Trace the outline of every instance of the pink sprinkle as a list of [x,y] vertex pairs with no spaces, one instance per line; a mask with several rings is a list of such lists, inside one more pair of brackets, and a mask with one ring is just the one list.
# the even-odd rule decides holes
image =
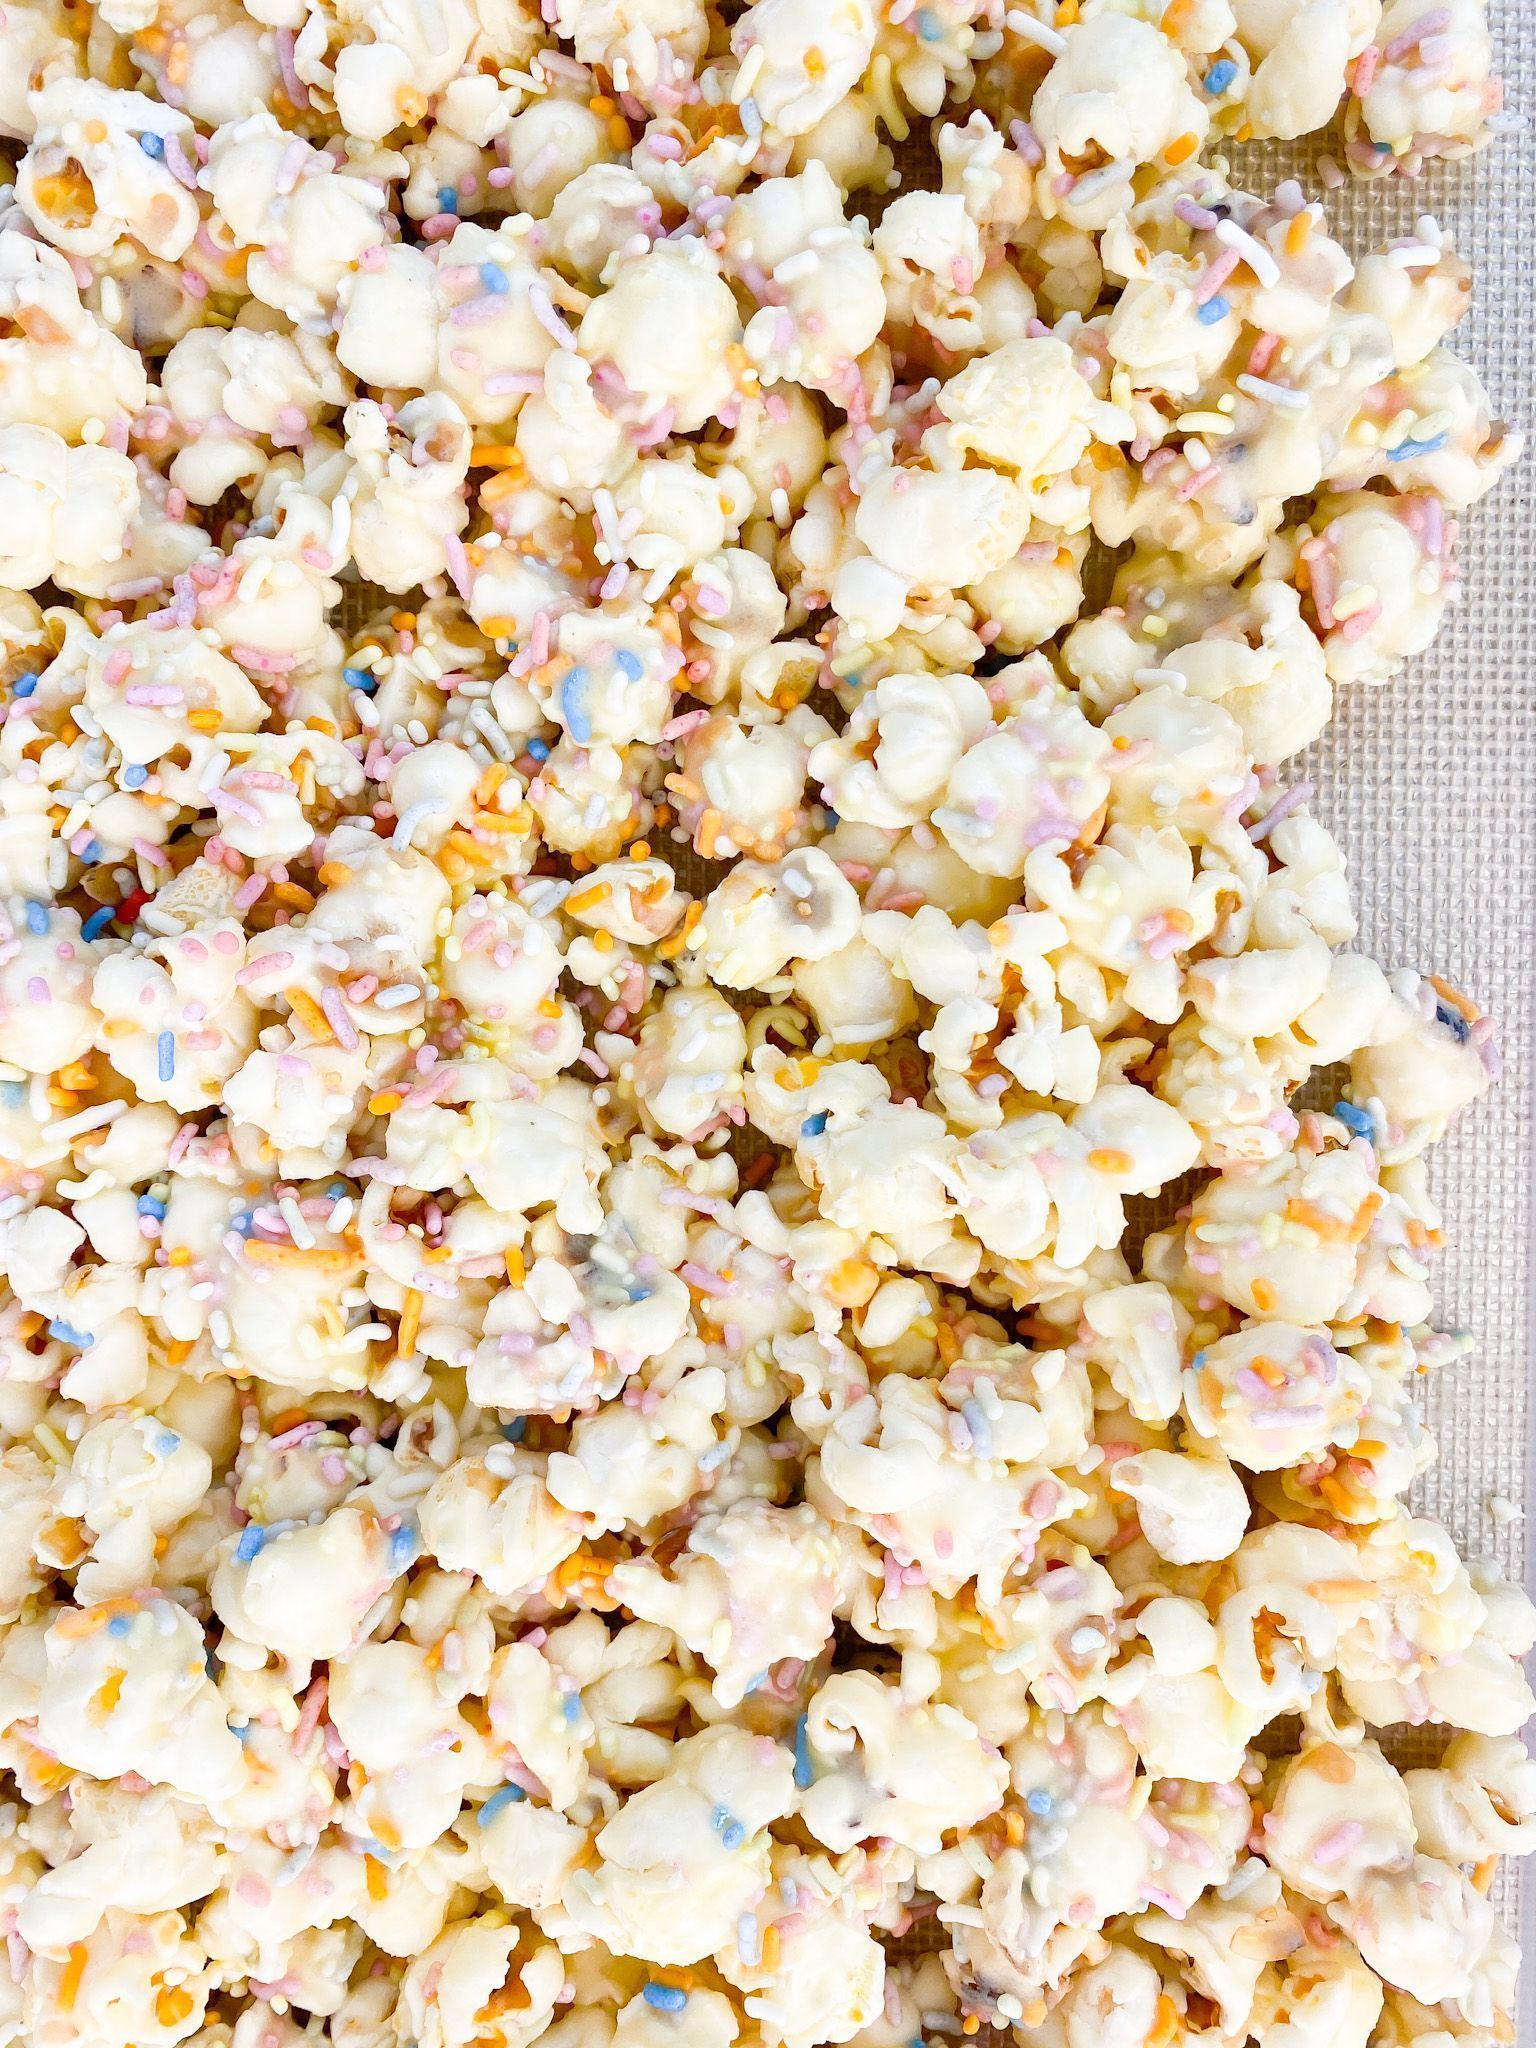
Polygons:
[[1313,1863],[1325,1866],[1341,1861],[1364,1837],[1365,1829],[1359,1820],[1346,1820],[1337,1824],[1318,1841],[1312,1852]]
[[1194,297],[1196,305],[1203,305],[1214,297],[1242,260],[1238,250],[1227,248],[1212,258],[1195,286]]
[[46,982],[39,976],[31,976],[26,985],[29,1000],[38,1005],[48,1004],[51,1000],[51,992]]
[[1374,44],[1370,44],[1361,52],[1354,65],[1350,89],[1354,96],[1363,99],[1375,78],[1381,56],[1380,49]]
[[103,667],[103,682],[110,688],[115,688],[132,668],[132,654],[127,648],[118,648],[108,658]]
[[338,1042],[345,1051],[355,1050],[359,1043],[359,1037],[345,1009],[340,996],[334,988],[326,988],[321,993],[320,1004]]
[[1449,11],[1442,8],[1426,13],[1395,37],[1386,45],[1382,55],[1387,64],[1396,63],[1415,49],[1427,37],[1440,34],[1450,26],[1451,18]]

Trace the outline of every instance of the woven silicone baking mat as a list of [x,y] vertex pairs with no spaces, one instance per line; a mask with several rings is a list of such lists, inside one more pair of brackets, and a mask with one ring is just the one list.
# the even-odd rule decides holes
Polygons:
[[[1532,1199],[1536,1178],[1536,484],[1531,457],[1466,518],[1461,542],[1463,593],[1434,646],[1386,688],[1340,692],[1334,721],[1304,764],[1316,785],[1315,810],[1340,841],[1350,865],[1362,947],[1391,967],[1416,966],[1444,975],[1497,1020],[1504,1077],[1431,1155],[1431,1184],[1443,1208],[1447,1245],[1434,1270],[1441,1322],[1473,1331],[1476,1350],[1430,1383],[1424,1400],[1440,1455],[1415,1491],[1414,1505],[1448,1525],[1464,1552],[1491,1554],[1529,1584],[1536,1563],[1527,1523],[1496,1521],[1489,1502],[1536,1500],[1536,1408],[1530,1387],[1536,1335],[1536,1250]],[[1474,305],[1452,344],[1482,372],[1498,415],[1530,426],[1536,389],[1536,141],[1529,130],[1507,135],[1470,163],[1428,170],[1419,180],[1356,181],[1334,194],[1320,191],[1316,145],[1235,152],[1234,174],[1255,190],[1291,174],[1324,199],[1335,228],[1354,251],[1406,230],[1426,211],[1450,229],[1474,273]],[[1536,0],[1513,0],[1493,22],[1511,111],[1536,115]],[[1508,1918],[1522,1927],[1527,1961],[1519,2041],[1536,2048],[1536,1877],[1507,1864],[1497,1898]],[[1406,1730],[1394,1749],[1406,1761],[1420,1745]]]

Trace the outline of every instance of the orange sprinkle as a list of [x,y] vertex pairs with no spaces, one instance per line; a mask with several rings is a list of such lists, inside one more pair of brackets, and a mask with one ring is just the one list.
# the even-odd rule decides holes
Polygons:
[[369,1898],[377,1902],[385,1899],[387,1892],[387,1874],[384,1866],[378,1859],[365,1855],[365,1877]]
[[196,730],[206,733],[218,732],[222,725],[222,714],[216,709],[196,709],[187,713],[187,723]]
[[524,1259],[520,1248],[513,1246],[507,1248],[503,1257],[509,1283],[520,1288],[526,1284],[526,1268]]
[[627,851],[630,859],[638,861],[649,858],[652,849],[644,838],[633,841]]
[[1469,999],[1437,975],[1429,975],[1427,979],[1436,992],[1470,1024],[1479,1021],[1481,1013]]
[[351,1251],[321,1247],[305,1249],[292,1244],[276,1243],[253,1237],[246,1241],[244,1256],[248,1263],[277,1267],[298,1265],[316,1271],[338,1275],[350,1273],[356,1265],[356,1258]]
[[388,1114],[401,1107],[405,1099],[404,1095],[400,1091],[391,1089],[378,1092],[370,1097],[368,1107],[371,1114],[378,1115]]
[[407,1288],[397,1331],[396,1356],[402,1358],[410,1356],[414,1350],[419,1330],[423,1305],[423,1295],[417,1290]]
[[1170,165],[1177,165],[1189,159],[1198,149],[1198,137],[1191,131],[1187,131],[1167,147],[1164,153],[1165,161]]
[[327,861],[318,868],[318,879],[325,888],[341,887],[353,879],[353,872],[350,866],[340,861]]
[[1287,229],[1285,237],[1285,251],[1288,256],[1299,256],[1307,245],[1314,225],[1314,216],[1308,211],[1304,210],[1293,217]]
[[1267,1278],[1257,1277],[1251,1283],[1250,1291],[1255,1305],[1259,1310],[1268,1313],[1276,1307],[1278,1298],[1273,1284]]
[[88,1960],[88,1945],[84,1941],[69,1944],[68,1959],[60,1978],[57,1993],[57,2002],[61,2011],[68,2012],[74,2008]]
[[329,1021],[315,1000],[304,989],[293,987],[283,992],[292,1012],[312,1037],[322,1042],[332,1042],[333,1035]]
[[272,894],[276,900],[291,907],[307,910],[314,907],[315,899],[311,892],[297,883],[285,882],[274,886]]
[[1088,1155],[1088,1163],[1094,1170],[1107,1173],[1123,1174],[1129,1171],[1134,1163],[1131,1155],[1119,1149],[1102,1147],[1091,1150]]
[[607,900],[612,893],[609,883],[603,882],[591,885],[566,899],[564,907],[569,914],[577,915]]

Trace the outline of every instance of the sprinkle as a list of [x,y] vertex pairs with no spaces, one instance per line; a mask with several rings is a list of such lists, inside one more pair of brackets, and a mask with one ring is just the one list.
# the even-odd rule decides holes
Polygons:
[[262,1525],[251,1521],[241,1532],[236,1545],[235,1556],[237,1562],[247,1564],[254,1560],[268,1539],[268,1530]]
[[1054,1809],[1054,1800],[1051,1794],[1042,1788],[1036,1788],[1027,1794],[1024,1802],[1029,1812],[1037,1818],[1048,1817]]
[[144,154],[152,159],[163,159],[165,148],[164,141],[158,134],[147,132],[140,135],[138,139],[139,147]]
[[176,1047],[174,1034],[169,1030],[162,1030],[157,1036],[157,1077],[162,1084],[170,1082],[174,1076],[176,1059]]
[[1231,310],[1229,301],[1218,294],[1197,307],[1197,318],[1203,325],[1213,325],[1228,316]]
[[63,1319],[55,1318],[47,1326],[49,1335],[60,1341],[69,1343],[82,1350],[91,1348],[95,1340],[92,1334],[80,1331]]
[[1370,1142],[1374,1142],[1375,1126],[1373,1118],[1365,1111],[1350,1102],[1341,1099],[1334,1104],[1332,1114],[1356,1135]]
[[808,1716],[803,1714],[797,1719],[794,1736],[794,1752],[793,1779],[797,1788],[804,1790],[811,1786],[816,1776],[808,1739]]
[[122,780],[125,787],[135,789],[143,787],[148,779],[148,769],[140,764],[127,764],[122,771]]
[[477,1819],[481,1829],[491,1825],[499,1813],[510,1804],[524,1802],[527,1797],[526,1789],[516,1784],[506,1784],[485,1800],[478,1810]]
[[814,1137],[822,1135],[827,1127],[830,1111],[822,1110],[807,1116],[801,1124],[801,1136]]
[[1212,97],[1219,97],[1227,91],[1238,73],[1238,65],[1232,59],[1222,58],[1212,65],[1202,81],[1205,92]]
[[652,1980],[645,1984],[642,1991],[643,2000],[654,2009],[669,2012],[682,2011],[687,2004],[688,1994],[681,1986],[661,1983]]
[[1270,288],[1279,282],[1281,273],[1278,264],[1270,251],[1231,219],[1221,219],[1215,229],[1216,237],[1250,266],[1261,287]]
[[371,694],[377,685],[377,678],[368,670],[355,667],[344,667],[342,673],[344,681],[350,688],[361,691],[365,694]]
[[585,706],[585,693],[588,679],[585,667],[575,666],[565,676],[561,690],[561,703],[565,722],[572,738],[580,745],[588,744],[592,737],[592,727]]
[[507,293],[510,289],[510,280],[506,271],[499,264],[488,261],[478,265],[478,274],[481,284],[487,292],[499,295]]
[[29,931],[36,935],[45,935],[49,928],[49,913],[43,905],[33,900],[28,900],[25,907],[25,918]]
[[1404,439],[1387,451],[1389,461],[1397,461],[1437,452],[1446,446],[1449,438],[1448,433],[1443,432],[1428,439],[1422,440]]
[[38,686],[39,678],[36,672],[28,671],[18,676],[11,685],[14,697],[25,699],[31,696]]

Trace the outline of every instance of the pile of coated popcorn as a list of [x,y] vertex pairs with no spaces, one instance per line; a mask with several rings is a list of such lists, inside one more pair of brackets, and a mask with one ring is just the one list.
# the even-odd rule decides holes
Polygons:
[[[1402,1504],[1428,1460],[1420,1379],[1465,1344],[1432,1331],[1425,1152],[1496,1064],[1487,1023],[1457,991],[1357,954],[1339,852],[1284,766],[1326,723],[1335,688],[1381,682],[1429,643],[1454,592],[1456,523],[1517,452],[1445,341],[1469,280],[1435,221],[1355,262],[1295,184],[1266,201],[1229,186],[1222,139],[1300,135],[1343,111],[1341,155],[1365,174],[1468,153],[1502,123],[1479,0],[769,0],[717,10],[693,0],[8,0],[0,30],[0,123],[16,167],[0,201],[0,1272],[1,2041],[36,2048],[816,2048],[924,2048],[1000,2026],[1029,2048],[1487,2048],[1511,2041],[1516,1953],[1487,1896],[1497,1858],[1536,1843],[1526,1596]],[[1376,1737],[1395,1722],[1456,1729],[1439,1769],[1394,1769]],[[897,191],[893,148],[932,126],[938,189]],[[1176,1220],[1138,1246],[1126,1206],[1191,1174]],[[1092,546],[1122,551],[1106,608],[1082,611]],[[1321,1067],[1348,1070],[1328,1114],[1291,1106]]]

